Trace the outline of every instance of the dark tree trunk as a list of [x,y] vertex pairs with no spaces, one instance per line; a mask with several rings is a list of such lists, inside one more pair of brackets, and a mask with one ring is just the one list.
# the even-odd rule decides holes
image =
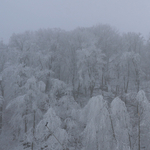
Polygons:
[[[35,128],[35,111],[34,109],[33,116],[33,138],[34,140]],[[34,141],[32,141],[32,143],[31,150],[33,150],[34,146]]]

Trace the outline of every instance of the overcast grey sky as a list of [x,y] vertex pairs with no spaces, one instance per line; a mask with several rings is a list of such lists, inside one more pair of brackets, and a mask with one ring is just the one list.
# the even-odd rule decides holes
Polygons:
[[67,30],[71,30],[77,27],[87,27],[102,23],[103,24],[109,24],[117,28],[121,32],[126,32],[130,31],[137,32],[141,32],[144,36],[148,36],[150,29],[150,0],[0,0],[0,38],[3,38],[3,42],[7,42],[12,33],[18,33],[23,32],[26,30],[36,30],[40,28],[53,28],[58,27]]

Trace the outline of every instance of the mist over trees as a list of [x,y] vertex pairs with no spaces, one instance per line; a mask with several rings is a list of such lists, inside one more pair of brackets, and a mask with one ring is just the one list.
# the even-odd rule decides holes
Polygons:
[[98,25],[88,28],[78,28],[72,31],[66,31],[59,29],[40,29],[36,31],[28,31],[18,34],[14,34],[11,36],[8,44],[4,44],[2,40],[0,43],[0,148],[3,150],[19,150],[23,149],[30,150],[118,150],[150,150],[150,105],[149,101],[150,97],[150,39],[146,40],[140,33],[132,33],[134,32],[120,34],[117,30],[108,25]]

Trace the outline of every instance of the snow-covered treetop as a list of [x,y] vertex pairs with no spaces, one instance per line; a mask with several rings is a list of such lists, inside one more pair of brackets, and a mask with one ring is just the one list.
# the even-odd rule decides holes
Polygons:
[[90,48],[79,50],[77,51],[78,61],[78,67],[80,68],[81,65],[85,65],[86,66],[87,61],[91,61],[89,63],[93,64],[91,63],[95,62],[100,65],[104,63],[103,59],[105,56],[99,48],[98,50],[95,46],[91,46]]
[[119,124],[124,127],[127,125],[129,126],[129,121],[130,123],[129,117],[129,113],[128,115],[127,109],[124,102],[119,98],[117,97],[112,101],[111,106],[111,108],[112,116],[114,120],[120,120],[118,121],[122,124]]
[[[37,126],[36,135],[38,138],[44,137],[43,136],[48,134],[50,132],[53,132],[51,133],[55,132],[59,127],[60,129],[61,122],[60,118],[56,115],[55,111],[51,108],[49,108],[47,112],[44,116],[42,120],[41,120]],[[50,131],[48,131],[48,129],[46,128],[48,127]],[[47,127],[46,126],[45,126],[47,123]]]
[[71,109],[78,109],[79,107],[79,106],[72,96],[66,96],[68,95],[64,96],[58,101],[58,105],[61,106],[63,106],[66,110]]
[[148,101],[145,95],[145,92],[142,90],[138,92],[137,97],[137,101],[140,102],[148,103]]
[[67,87],[67,86],[63,81],[56,79],[51,79],[51,89],[50,93],[53,98],[54,99],[58,99],[62,97],[65,93],[65,91]]
[[37,88],[36,84],[36,80],[34,76],[33,76],[27,80],[26,87],[29,91],[31,89],[34,90]]
[[19,109],[18,108],[22,109],[21,105],[22,106],[26,107],[25,106],[24,104],[25,100],[25,95],[21,95],[23,96],[19,96],[11,101],[7,106],[6,109],[10,109],[11,107],[15,107],[15,109]]
[[36,132],[35,134],[36,140],[37,140],[40,147],[43,143],[47,144],[49,149],[61,150],[62,149],[66,147],[67,145],[68,140],[68,136],[67,132],[63,129],[61,129],[61,123],[62,123],[59,117],[58,117],[53,109],[54,108],[49,108],[45,115],[44,114],[43,118],[38,124],[36,128]]
[[[71,117],[72,116],[72,112],[74,109],[75,113],[77,109],[78,110],[80,108],[79,106],[72,96],[68,95],[64,95],[66,96],[61,97],[57,103],[57,106],[55,108],[56,111],[58,116],[64,119],[68,117]],[[75,115],[76,118],[76,113]]]
[[123,64],[130,60],[134,61],[136,64],[140,62],[141,56],[140,57],[139,53],[136,53],[132,51],[130,52],[124,52],[120,58],[120,59],[122,63]]
[[54,73],[52,70],[45,69],[43,70],[39,70],[39,69],[38,67],[35,71],[35,77],[39,80],[41,80],[45,82],[46,78],[46,77],[51,76],[52,77]]
[[89,101],[87,105],[85,106],[81,112],[80,116],[80,120],[86,122],[84,123],[89,122],[92,120],[95,120],[98,114],[99,115],[101,114],[101,110],[107,106],[107,104],[105,100],[102,99],[104,98],[100,95],[97,96],[93,97],[89,100]]
[[118,115],[119,111],[120,113],[124,111],[125,112],[126,111],[126,107],[125,104],[120,98],[116,97],[112,102],[111,104],[111,108],[112,112],[114,115]]
[[147,99],[145,95],[145,93],[142,89],[141,91],[139,91],[136,98],[137,102],[138,111],[139,115],[144,117],[145,116],[147,115],[149,119],[150,108],[150,104]]

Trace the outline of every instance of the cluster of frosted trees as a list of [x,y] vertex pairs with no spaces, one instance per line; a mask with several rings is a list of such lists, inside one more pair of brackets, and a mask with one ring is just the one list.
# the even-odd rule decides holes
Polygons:
[[[86,97],[92,97],[94,94],[94,89],[99,89],[102,91],[108,91],[113,93],[113,97],[115,97],[125,93],[132,92],[137,92],[141,89],[147,90],[149,87],[145,84],[150,79],[149,75],[150,71],[148,64],[149,64],[149,52],[150,44],[149,40],[144,39],[141,34],[133,33],[125,33],[121,35],[114,29],[107,25],[100,25],[95,27],[87,28],[79,28],[75,30],[67,32],[59,29],[43,29],[33,32],[27,31],[21,34],[13,34],[10,39],[9,43],[6,48],[11,56],[11,59],[13,59],[13,63],[16,63],[16,61],[26,67],[36,67],[41,70],[45,69],[45,68],[54,72],[55,78],[59,79],[72,86],[74,99],[77,99],[80,95],[84,95]],[[1,71],[5,63],[3,55],[2,56],[2,63],[0,67]]]
[[76,150],[80,149],[85,150],[114,150],[135,150],[150,149],[149,144],[150,137],[149,128],[150,115],[149,102],[146,97],[150,98],[148,91],[150,90],[149,83],[150,79],[149,58],[149,51],[150,45],[149,40],[145,41],[143,37],[139,34],[133,33],[126,33],[121,35],[114,29],[107,25],[101,25],[89,28],[79,28],[75,30],[67,32],[59,29],[50,29],[40,30],[33,32],[28,31],[21,34],[13,34],[9,42],[6,46],[1,40],[0,45],[0,147],[4,150],[30,149],[33,150]]
[[[133,93],[126,96],[125,101],[123,101],[117,97],[109,104],[106,100],[103,99],[103,96],[99,95],[91,98],[87,104],[82,108],[78,105],[74,99],[69,93],[63,96],[58,100],[51,102],[55,105],[48,107],[44,114],[38,105],[40,101],[39,97],[38,92],[41,93],[35,87],[35,80],[31,79],[29,82],[29,92],[25,95],[19,97],[7,106],[7,112],[9,111],[14,112],[10,122],[11,129],[4,129],[5,132],[2,132],[1,147],[4,149],[20,149],[57,150],[69,150],[67,149],[76,150],[80,149],[85,150],[111,150],[135,150],[150,149],[149,143],[150,141],[150,126],[149,128],[150,120],[150,105],[143,91],[139,91],[138,94]],[[31,99],[31,108],[27,107],[27,103],[29,96]],[[42,90],[43,92],[46,86],[42,86]],[[8,145],[8,141],[11,145]]]

